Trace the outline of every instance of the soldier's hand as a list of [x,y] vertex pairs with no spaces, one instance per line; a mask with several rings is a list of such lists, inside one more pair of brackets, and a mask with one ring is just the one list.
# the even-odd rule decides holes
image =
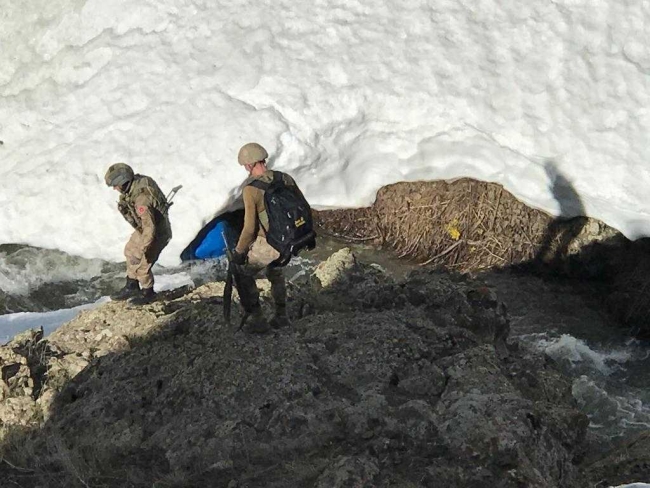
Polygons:
[[240,253],[235,250],[233,250],[228,257],[231,263],[237,265],[244,265],[246,262],[246,257],[247,257],[245,253]]

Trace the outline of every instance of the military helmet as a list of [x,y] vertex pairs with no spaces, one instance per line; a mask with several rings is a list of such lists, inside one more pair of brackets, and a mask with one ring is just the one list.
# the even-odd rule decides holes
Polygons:
[[125,184],[130,181],[134,179],[134,173],[132,168],[128,165],[124,163],[115,163],[109,167],[106,173],[105,177],[105,181],[108,186],[115,187],[119,187]]
[[240,165],[251,165],[264,160],[268,158],[268,154],[266,150],[260,144],[256,143],[247,143],[239,149],[238,157],[238,161]]

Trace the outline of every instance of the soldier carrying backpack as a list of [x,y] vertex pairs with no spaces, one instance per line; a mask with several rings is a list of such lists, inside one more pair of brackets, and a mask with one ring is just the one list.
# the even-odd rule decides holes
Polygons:
[[[268,331],[270,327],[278,328],[289,324],[286,306],[286,290],[283,267],[304,248],[313,249],[315,245],[315,235],[310,207],[293,178],[285,173],[270,170],[266,168],[267,151],[258,143],[248,143],[241,148],[238,155],[238,161],[249,173],[249,177],[244,183],[243,195],[244,207],[244,225],[235,249],[230,254],[230,259],[235,268],[234,277],[241,303],[250,319],[244,331],[254,333],[263,333]],[[275,306],[275,314],[269,324],[264,317],[259,300],[259,294],[255,282],[255,275],[263,270],[271,283],[271,293]]]

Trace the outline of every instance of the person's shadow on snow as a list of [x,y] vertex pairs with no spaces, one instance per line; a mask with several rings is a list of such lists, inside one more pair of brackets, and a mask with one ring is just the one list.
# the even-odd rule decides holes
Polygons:
[[535,264],[541,267],[546,267],[557,268],[567,256],[571,244],[581,232],[587,222],[585,211],[581,198],[571,182],[560,172],[554,160],[547,160],[544,166],[553,195],[560,207],[559,216],[555,218],[547,228],[539,250],[534,260]]

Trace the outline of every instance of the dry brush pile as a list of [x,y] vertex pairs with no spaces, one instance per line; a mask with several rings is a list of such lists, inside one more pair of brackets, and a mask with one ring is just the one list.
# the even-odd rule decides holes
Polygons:
[[438,264],[462,271],[472,271],[499,266],[504,266],[538,259],[544,262],[551,262],[578,249],[578,245],[586,239],[602,235],[607,228],[604,224],[585,218],[557,219],[542,211],[528,207],[499,185],[467,179],[453,181],[415,182],[390,185],[380,189],[373,207],[316,212],[316,221],[324,233],[354,241],[369,242],[394,249],[400,257],[413,259],[423,264]]

